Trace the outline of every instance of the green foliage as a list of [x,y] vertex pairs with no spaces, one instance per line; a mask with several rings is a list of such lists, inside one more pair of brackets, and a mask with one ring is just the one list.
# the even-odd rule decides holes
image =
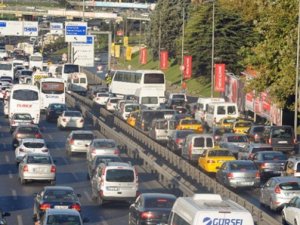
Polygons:
[[279,1],[269,1],[259,5],[260,9],[265,9],[260,11],[260,19],[257,23],[255,29],[261,36],[261,40],[253,47],[248,50],[243,61],[244,65],[250,65],[260,73],[258,77],[250,82],[247,88],[259,92],[267,90],[271,94],[273,102],[275,102],[281,107],[290,107],[286,102],[295,93],[295,77],[297,40],[298,10],[298,0],[281,0]]

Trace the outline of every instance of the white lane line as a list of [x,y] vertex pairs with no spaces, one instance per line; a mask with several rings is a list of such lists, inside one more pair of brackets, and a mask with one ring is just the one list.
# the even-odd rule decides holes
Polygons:
[[91,197],[87,191],[84,191],[84,194],[88,201],[91,202],[93,201]]
[[77,173],[72,173],[72,174],[76,181],[79,181],[79,177],[75,174]]
[[12,171],[9,170],[8,172],[9,174],[8,173],[9,179],[13,179],[13,176]]
[[17,219],[18,225],[23,225],[23,222],[22,215],[17,215]]
[[104,217],[102,216],[100,216],[101,224],[106,225],[108,225],[108,223]]
[[49,139],[52,140],[53,140],[53,139],[52,135],[49,135]]
[[8,164],[10,160],[8,155],[6,153],[5,158],[5,160]]
[[17,199],[17,193],[15,189],[12,190],[12,195],[14,199]]

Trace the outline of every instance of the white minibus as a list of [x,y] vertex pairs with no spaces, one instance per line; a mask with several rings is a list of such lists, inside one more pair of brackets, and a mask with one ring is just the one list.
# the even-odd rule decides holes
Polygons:
[[23,84],[16,84],[12,87],[8,103],[8,115],[10,119],[14,113],[22,113],[26,112],[30,113],[31,117],[34,118],[33,120],[35,124],[38,124],[40,119],[40,106],[39,91],[37,87],[38,86],[33,85]]
[[135,92],[135,98],[138,104],[145,106],[150,109],[156,109],[160,107],[160,100],[159,100],[161,96],[159,95],[161,94],[160,91],[154,88],[142,87],[144,88],[138,88]]
[[226,199],[222,199],[219,194],[194,194],[194,197],[179,197],[175,202],[172,208],[169,218],[168,225],[222,225],[254,225],[253,217],[250,212],[243,207],[237,203],[231,200]]
[[11,61],[1,61],[0,64],[0,77],[3,76],[8,76],[12,78],[13,81],[14,79],[14,71],[13,62]]
[[71,91],[84,95],[87,93],[88,87],[88,82],[87,75],[84,73],[73,73],[69,75],[68,82],[68,90]]
[[38,69],[38,67],[41,71],[43,68],[43,57],[41,53],[37,52],[35,53],[31,55],[30,54],[29,61],[29,69],[33,69],[34,68]]
[[239,116],[238,108],[236,103],[222,102],[224,103],[221,102],[217,103],[212,103],[208,105],[208,107],[207,111],[205,115],[205,120],[208,126],[211,127],[212,127],[218,123],[223,118],[229,117],[234,118],[238,118]]
[[44,78],[40,80],[40,100],[41,104],[40,106],[41,110],[45,110],[51,103],[58,103],[65,104],[65,84],[63,79],[59,78]]

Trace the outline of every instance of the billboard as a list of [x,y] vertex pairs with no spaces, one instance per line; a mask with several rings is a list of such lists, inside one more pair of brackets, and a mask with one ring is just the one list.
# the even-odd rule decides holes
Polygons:
[[183,75],[183,79],[190,79],[192,76],[192,56],[184,56],[184,66]]
[[215,77],[214,88],[216,92],[224,92],[225,90],[225,64],[215,64]]
[[165,70],[168,69],[168,51],[160,51],[160,68],[161,70]]

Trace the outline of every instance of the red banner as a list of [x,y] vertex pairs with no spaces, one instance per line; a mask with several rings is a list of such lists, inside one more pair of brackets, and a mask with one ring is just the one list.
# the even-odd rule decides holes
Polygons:
[[168,51],[161,51],[160,54],[160,69],[163,70],[168,69]]
[[141,65],[142,64],[147,64],[147,49],[145,48],[141,48],[140,51],[139,60]]
[[225,64],[215,64],[215,86],[214,84],[215,91],[220,92],[224,92],[225,90]]
[[184,63],[183,78],[186,79],[190,79],[192,76],[192,56],[184,56]]

